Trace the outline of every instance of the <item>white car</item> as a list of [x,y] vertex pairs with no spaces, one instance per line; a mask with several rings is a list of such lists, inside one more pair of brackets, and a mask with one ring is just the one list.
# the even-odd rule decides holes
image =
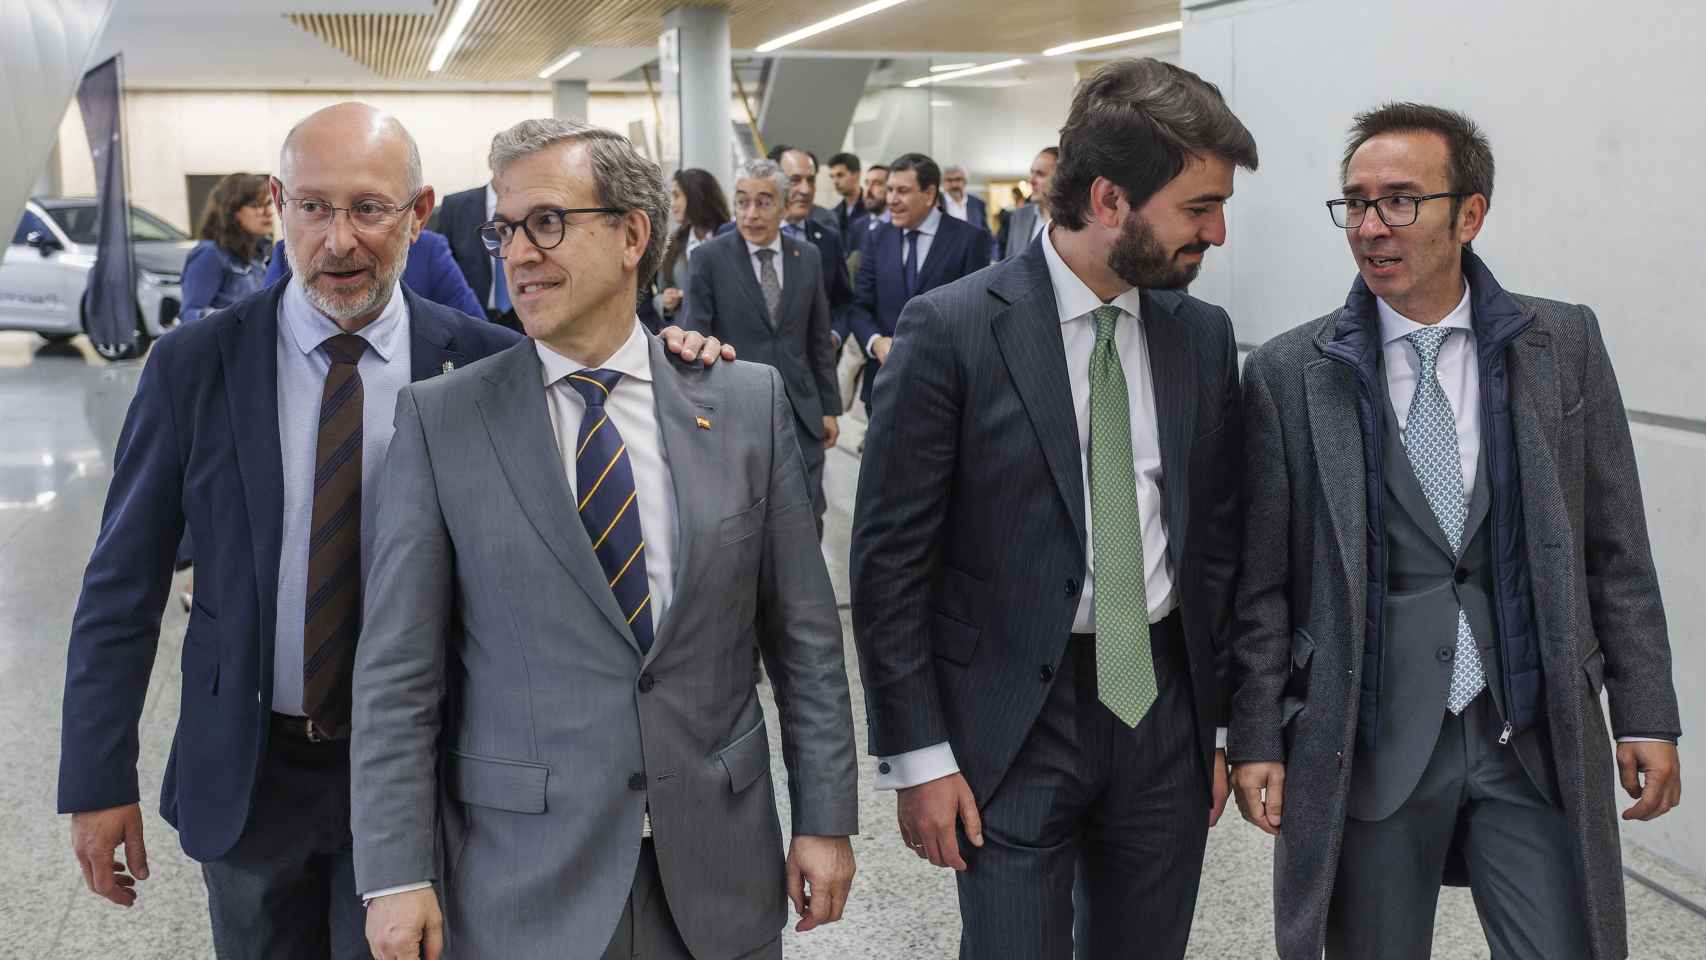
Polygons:
[[[98,202],[93,198],[35,198],[26,203],[25,211],[0,262],[0,330],[32,330],[52,342],[62,342],[87,331],[83,307],[88,275],[96,260]],[[133,206],[130,214],[137,283],[137,341],[134,346],[94,345],[98,353],[110,361],[139,355],[150,341],[177,324],[181,302],[180,279],[185,258],[195,242],[181,231],[148,212]]]

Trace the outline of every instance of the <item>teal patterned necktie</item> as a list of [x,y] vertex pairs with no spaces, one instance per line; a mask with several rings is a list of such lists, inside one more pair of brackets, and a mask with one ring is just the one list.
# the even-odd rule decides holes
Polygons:
[[1096,663],[1099,699],[1124,723],[1135,729],[1158,695],[1152,658],[1141,526],[1136,494],[1136,482],[1127,386],[1114,343],[1115,327],[1121,313],[1118,307],[1104,306],[1095,309],[1096,339],[1090,361],[1090,478],[1094,558],[1094,601]]
[[[1442,347],[1453,329],[1432,326],[1406,335],[1419,359],[1417,386],[1401,438],[1413,469],[1434,514],[1455,553],[1461,553],[1467,509],[1456,420],[1450,403],[1437,377],[1437,364]],[[1453,715],[1460,714],[1486,684],[1478,649],[1461,604],[1458,611],[1453,671],[1446,705]]]

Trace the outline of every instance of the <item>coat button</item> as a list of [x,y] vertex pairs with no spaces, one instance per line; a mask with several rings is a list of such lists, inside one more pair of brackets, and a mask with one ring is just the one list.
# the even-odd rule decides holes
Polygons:
[[1439,661],[1444,662],[1449,662],[1454,658],[1455,652],[1453,647],[1443,646],[1436,651],[1436,655]]
[[1074,578],[1070,578],[1065,581],[1065,596],[1069,598],[1077,596],[1080,588],[1079,582]]
[[1052,666],[1048,664],[1044,664],[1040,666],[1039,674],[1041,682],[1046,683],[1050,682],[1054,675],[1054,670]]
[[1469,577],[1467,570],[1459,567],[1455,572],[1454,578],[1457,585],[1463,585],[1468,581]]
[[655,679],[650,673],[643,673],[640,677],[638,683],[638,688],[641,693],[649,693],[655,685]]
[[878,768],[880,774],[886,775],[892,772],[892,767],[887,761],[879,763]]
[[630,775],[628,782],[628,786],[631,791],[643,791],[646,787],[646,775],[642,772],[636,772]]

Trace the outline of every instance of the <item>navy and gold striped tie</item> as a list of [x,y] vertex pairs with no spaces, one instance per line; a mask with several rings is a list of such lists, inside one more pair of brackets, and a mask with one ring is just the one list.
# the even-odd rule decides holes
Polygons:
[[585,401],[586,409],[577,440],[575,461],[577,506],[581,519],[619,606],[642,652],[649,651],[653,638],[653,616],[637,490],[626,445],[606,409],[606,402],[622,375],[618,370],[589,369],[570,374],[566,379]]
[[344,734],[349,724],[353,663],[361,616],[360,556],[364,390],[357,364],[368,343],[358,336],[346,334],[328,338],[321,346],[331,363],[324,383],[317,433],[307,591],[304,612],[303,710],[324,735],[336,737]]

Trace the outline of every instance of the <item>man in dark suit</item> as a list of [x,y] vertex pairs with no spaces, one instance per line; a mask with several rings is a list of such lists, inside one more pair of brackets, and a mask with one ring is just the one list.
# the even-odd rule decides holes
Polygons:
[[1654,819],[1680,800],[1679,721],[1667,636],[1627,420],[1596,318],[1589,308],[1506,293],[1470,245],[1484,224],[1493,187],[1493,152],[1474,122],[1449,110],[1399,102],[1357,117],[1341,167],[1343,196],[1328,203],[1360,271],[1343,308],[1269,341],[1245,365],[1247,531],[1238,598],[1235,656],[1239,672],[1228,747],[1243,815],[1278,839],[1274,891],[1279,956],[1406,960],[1430,957],[1441,875],[1470,886],[1493,956],[1513,960],[1614,960],[1628,955],[1611,748],[1599,694],[1608,692],[1617,768],[1635,804],[1624,819]]
[[853,249],[849,251],[850,256],[856,249],[855,228],[863,228],[863,221],[872,214],[866,209],[861,183],[861,159],[848,151],[831,156],[827,165],[833,186],[841,201],[834,209],[837,230]]
[[872,400],[872,384],[888,354],[902,310],[914,296],[965,277],[988,265],[990,252],[985,233],[962,221],[944,215],[939,204],[940,170],[928,156],[910,152],[890,163],[885,188],[892,222],[875,226],[864,242],[853,298],[852,329],[875,367],[867,366],[862,395],[869,411]]
[[945,211],[951,216],[988,231],[987,204],[983,199],[967,191],[967,171],[962,165],[955,164],[942,168],[942,194]]
[[494,265],[501,272],[501,262],[493,260],[487,253],[479,235],[480,226],[491,219],[496,196],[489,182],[485,185],[446,195],[426,226],[444,235],[449,242],[451,254],[488,319],[496,320],[511,309],[506,285],[494,272]]
[[734,204],[738,231],[713,238],[695,252],[690,281],[694,294],[681,321],[683,328],[741,344],[743,358],[775,367],[781,375],[794,415],[820,534],[826,505],[822,481],[825,451],[836,442],[841,408],[836,376],[836,350],[830,334],[830,312],[823,282],[824,265],[809,244],[781,234],[782,197],[786,196],[788,181],[778,165],[766,159],[746,162],[736,173]]
[[817,185],[816,178],[819,165],[817,155],[808,149],[779,143],[768,151],[767,158],[779,164],[789,177],[791,187],[788,207],[783,214],[785,222],[796,225],[806,218],[831,229],[838,229],[838,222],[834,212],[815,203]]
[[72,844],[89,888],[116,904],[131,905],[148,873],[137,777],[138,723],[154,660],[159,622],[180,537],[193,532],[198,574],[184,650],[179,730],[162,784],[161,814],[177,828],[184,851],[202,863],[217,955],[228,958],[369,957],[351,859],[348,732],[351,675],[378,479],[391,436],[393,399],[407,383],[447,372],[518,342],[515,334],[428,301],[400,285],[408,248],[433,204],[412,139],[395,119],[361,103],[342,103],[310,115],[287,136],[272,194],[287,224],[293,277],[162,338],[144,369],[119,442],[101,533],[89,562],[69,641],[57,807],[72,816]]
[[[1215,740],[1224,716],[1224,644],[1238,551],[1238,406],[1235,338],[1226,312],[1183,294],[1208,246],[1222,244],[1234,166],[1256,167],[1256,144],[1213,87],[1184,70],[1151,60],[1109,63],[1078,87],[1065,125],[1053,231],[1019,258],[914,298],[902,314],[889,363],[877,378],[875,410],[860,477],[851,555],[852,611],[880,789],[897,788],[901,837],[923,859],[956,870],[962,920],[961,958],[1017,960],[1184,956],[1208,828],[1223,808],[1227,780]],[[1154,101],[1188,104],[1189,124],[1144,111]]]
[[[475,318],[484,318],[486,314],[455,262],[446,237],[430,229],[421,229],[417,239],[410,245],[401,281],[404,287],[435,303],[455,309]],[[275,242],[265,281],[268,286],[292,274],[284,241]]]

